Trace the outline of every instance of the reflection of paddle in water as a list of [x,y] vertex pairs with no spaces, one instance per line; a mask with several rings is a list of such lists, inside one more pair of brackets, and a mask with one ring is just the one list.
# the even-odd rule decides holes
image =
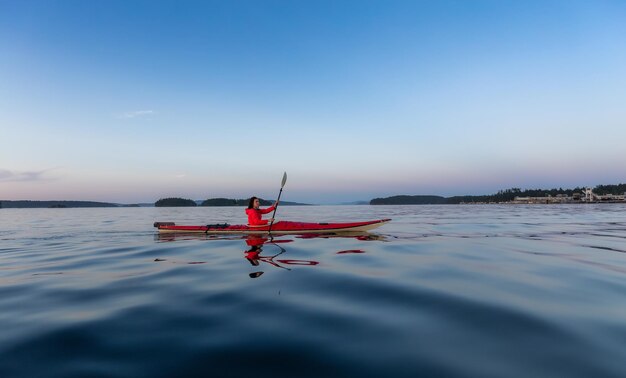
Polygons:
[[[244,251],[244,258],[248,260],[252,266],[259,266],[263,262],[282,269],[291,270],[288,266],[315,266],[320,262],[312,260],[288,259],[280,259],[279,256],[287,252],[281,245],[295,241],[291,239],[275,239],[266,235],[249,235],[245,236],[235,235],[215,235],[193,234],[158,234],[156,240],[160,242],[170,242],[190,240],[205,240],[210,241],[239,240],[244,239],[249,248]],[[299,239],[312,239],[321,238],[325,239],[336,238],[354,238],[361,241],[384,240],[384,237],[366,232],[359,232],[355,233],[329,234],[309,234],[294,236]],[[262,256],[263,247],[270,244],[278,248],[279,252],[270,256]],[[337,255],[352,254],[360,254],[367,253],[363,249],[348,249],[335,252]],[[201,264],[207,263],[203,261],[180,262],[167,259],[157,258],[155,262],[169,261],[170,263]],[[257,278],[264,274],[263,270],[248,274],[252,278]]]
[[[268,242],[268,238],[257,235],[249,235],[246,239],[246,243],[250,248],[244,252],[244,257],[254,266],[259,266],[261,261],[276,267],[287,270],[292,270],[282,265],[306,265],[311,266],[318,265],[320,262],[309,260],[283,259],[275,259],[279,256],[286,252],[286,249],[279,245],[279,243],[287,243],[293,241],[288,239],[282,240],[272,240]],[[266,243],[274,245],[280,249],[280,252],[271,256],[261,256],[261,252],[263,251],[263,247]],[[264,273],[263,271],[249,273],[250,278],[256,278],[260,276]]]
[[363,250],[357,249],[353,249],[351,250],[344,250],[336,252],[336,254],[361,254],[366,252]]

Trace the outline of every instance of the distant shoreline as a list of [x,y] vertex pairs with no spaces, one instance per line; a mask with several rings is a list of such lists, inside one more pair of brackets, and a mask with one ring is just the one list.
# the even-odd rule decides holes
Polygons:
[[[350,205],[424,205],[447,204],[531,204],[626,203],[626,184],[621,184],[614,185],[597,185],[594,189],[579,187],[572,189],[530,189],[522,190],[518,188],[505,189],[491,195],[473,195],[446,197],[435,195],[398,195],[381,198],[375,198],[370,201],[358,201],[347,203],[338,203],[337,206]],[[248,199],[211,198],[204,200],[192,200],[176,197],[157,200],[155,203],[145,203],[125,204],[94,201],[52,200],[0,200],[0,208],[75,208],[118,207],[202,207],[247,206]],[[311,204],[281,201],[282,206],[313,206]],[[262,206],[270,206],[274,200],[261,200]]]
[[123,207],[127,207],[130,205],[124,205],[106,202],[90,201],[59,200],[0,200],[0,208],[4,209],[7,208],[100,208]]
[[626,203],[626,184],[620,184],[614,185],[598,185],[592,189],[588,187],[579,187],[572,189],[526,189],[514,188],[502,190],[495,194],[487,195],[471,195],[446,197],[434,195],[399,195],[382,198],[376,198],[370,201],[370,205],[408,205],[441,204],[526,204],[579,203]]
[[[142,208],[157,207],[152,204],[125,204],[103,203],[98,203],[86,201],[0,201],[3,205],[10,202],[10,206],[0,206],[0,210],[5,209],[64,209],[87,208]],[[507,202],[473,202],[451,203],[395,203],[373,204],[364,203],[352,204],[332,204],[327,206],[336,206],[340,207],[349,205],[354,206],[413,206],[436,205],[533,205],[578,205],[601,204],[626,204],[626,201],[603,201],[581,202],[526,202],[522,203],[513,201]],[[283,206],[321,206],[323,205],[305,204],[283,204]],[[231,205],[229,206],[194,206],[197,207],[243,207],[240,205]],[[15,202],[30,202],[27,206],[16,205]],[[63,203],[72,203],[74,202],[86,202],[88,203],[76,205]],[[166,207],[181,207],[179,206],[163,206]],[[47,203],[53,203],[48,206]]]
[[[156,207],[154,203],[145,203],[125,204],[94,201],[57,200],[0,200],[0,209],[21,208],[19,209],[30,208],[35,208],[39,209],[46,208],[118,208],[141,207]],[[212,207],[235,206],[241,207],[247,205],[247,200],[243,204],[243,200],[217,199],[219,201],[211,201],[216,199],[210,199],[205,201],[191,201],[197,204],[187,207]],[[311,204],[297,203],[295,202],[281,201],[281,206],[311,206]],[[264,201],[264,206],[269,206],[273,202]],[[182,207],[180,206],[164,206],[167,207]]]

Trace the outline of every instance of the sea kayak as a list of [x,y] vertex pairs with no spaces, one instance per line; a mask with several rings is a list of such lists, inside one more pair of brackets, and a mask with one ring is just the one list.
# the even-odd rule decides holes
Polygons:
[[[369,231],[382,225],[390,221],[391,219],[380,220],[338,223],[315,223],[284,221],[278,221],[272,225],[271,232],[277,234],[309,234],[353,232]],[[160,233],[193,233],[216,234],[267,234],[269,231],[269,225],[261,226],[235,225],[223,224],[201,225],[177,225],[173,222],[155,222],[154,225]]]

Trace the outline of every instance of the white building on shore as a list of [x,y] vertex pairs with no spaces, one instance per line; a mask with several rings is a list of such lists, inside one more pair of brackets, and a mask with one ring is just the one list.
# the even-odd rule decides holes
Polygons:
[[575,193],[571,196],[560,194],[554,197],[550,195],[543,197],[515,197],[512,203],[519,204],[541,204],[564,203],[605,203],[626,202],[626,193],[619,195],[607,194],[603,195],[599,195],[593,192],[592,188],[585,188],[582,193]]

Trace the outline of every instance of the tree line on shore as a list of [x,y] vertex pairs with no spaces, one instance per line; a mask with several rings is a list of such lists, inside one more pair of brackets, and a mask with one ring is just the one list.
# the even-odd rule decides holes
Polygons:
[[[541,197],[562,195],[571,196],[575,193],[583,193],[584,187],[577,187],[573,189],[526,189],[514,188],[501,190],[494,194],[488,195],[478,195],[456,196],[448,197],[428,195],[400,195],[383,198],[375,198],[370,201],[370,205],[419,204],[454,204],[478,202],[482,203],[497,202],[508,202],[513,201],[515,197]],[[626,184],[621,183],[616,185],[597,185],[593,190],[595,194],[602,195],[608,194],[619,195],[626,193]]]

